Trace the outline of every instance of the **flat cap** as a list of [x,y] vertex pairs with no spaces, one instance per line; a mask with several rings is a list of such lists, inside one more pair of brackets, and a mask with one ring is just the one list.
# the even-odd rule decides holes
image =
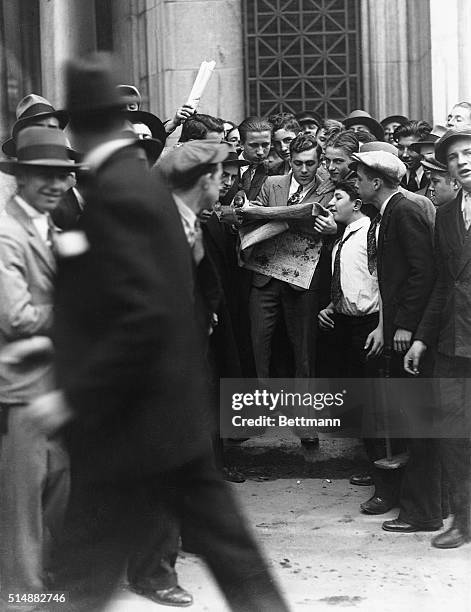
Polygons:
[[381,141],[374,141],[370,142],[361,144],[360,149],[360,153],[375,151],[383,151],[391,153],[396,156],[398,156],[398,150],[396,146],[387,142]]
[[463,137],[467,137],[471,138],[471,126],[467,125],[459,128],[453,128],[446,131],[444,135],[440,137],[440,139],[436,141],[435,146],[435,156],[436,160],[443,164],[447,165],[447,151],[449,146],[453,141]]
[[400,182],[402,178],[406,173],[407,168],[403,162],[395,155],[388,151],[381,150],[379,151],[372,151],[356,153],[352,155],[353,162],[349,165],[349,169],[356,170],[358,163],[363,164],[368,167],[394,182]]
[[448,167],[436,160],[436,158],[432,155],[428,155],[421,161],[421,165],[425,168],[432,171],[444,173],[448,173]]
[[208,140],[194,140],[185,143],[177,147],[165,155],[160,161],[159,166],[164,175],[192,173],[198,166],[223,162],[233,149],[231,144],[224,142],[219,142]]

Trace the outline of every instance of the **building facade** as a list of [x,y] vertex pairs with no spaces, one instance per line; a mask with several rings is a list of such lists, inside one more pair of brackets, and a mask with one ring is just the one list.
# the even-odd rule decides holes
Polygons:
[[41,93],[59,108],[64,102],[62,66],[65,59],[96,49],[110,50],[119,55],[126,81],[137,86],[143,95],[143,107],[167,119],[186,99],[202,59],[216,59],[217,67],[201,103],[200,111],[238,122],[247,114],[266,114],[279,110],[316,110],[323,116],[340,119],[356,108],[363,108],[379,119],[391,114],[401,114],[443,124],[448,110],[456,101],[471,100],[471,77],[467,65],[470,49],[471,2],[467,0],[0,0],[0,130],[4,138],[10,131],[17,101],[28,92]]

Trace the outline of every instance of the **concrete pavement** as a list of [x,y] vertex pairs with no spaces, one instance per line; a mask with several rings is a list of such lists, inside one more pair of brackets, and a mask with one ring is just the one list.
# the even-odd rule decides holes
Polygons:
[[[371,489],[351,486],[346,478],[328,477],[322,478],[295,478],[260,481],[251,480],[239,485],[232,484],[293,612],[306,612],[310,611],[329,612],[342,609],[363,612],[433,612],[445,609],[449,612],[469,612],[471,608],[471,544],[455,550],[441,551],[430,547],[431,533],[391,534],[381,530],[381,522],[397,515],[396,510],[379,517],[360,515],[358,504],[369,497]],[[195,603],[189,610],[196,612],[226,612],[227,608],[220,593],[200,560],[185,553],[177,565],[180,583],[194,595]],[[138,596],[122,591],[110,607],[110,612],[148,612],[165,609]]]

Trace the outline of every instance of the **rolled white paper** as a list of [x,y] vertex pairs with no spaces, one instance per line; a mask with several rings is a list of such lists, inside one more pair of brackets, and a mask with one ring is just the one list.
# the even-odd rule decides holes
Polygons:
[[186,104],[191,106],[195,109],[197,109],[198,105],[215,67],[216,62],[213,60],[208,62],[204,60],[201,64],[196,78],[194,82]]

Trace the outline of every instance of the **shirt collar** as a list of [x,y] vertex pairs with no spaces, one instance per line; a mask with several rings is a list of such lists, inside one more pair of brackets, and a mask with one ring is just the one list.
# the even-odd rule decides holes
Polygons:
[[359,229],[365,226],[370,224],[370,220],[369,217],[365,216],[358,219],[350,224],[346,226],[345,230],[344,235],[346,235]]
[[[302,193],[306,193],[308,191],[314,186],[315,186],[317,179],[316,175],[313,180],[302,188]],[[294,177],[294,176],[291,170],[290,174],[291,178],[291,183],[296,189],[297,190],[300,185],[299,184]]]
[[17,203],[23,210],[31,219],[45,218],[49,217],[47,212],[41,212],[36,209],[28,203],[20,196],[17,194],[14,196]]
[[180,215],[183,220],[190,228],[194,230],[197,219],[197,217],[193,210],[190,209],[181,198],[174,193],[172,193],[175,202]]

